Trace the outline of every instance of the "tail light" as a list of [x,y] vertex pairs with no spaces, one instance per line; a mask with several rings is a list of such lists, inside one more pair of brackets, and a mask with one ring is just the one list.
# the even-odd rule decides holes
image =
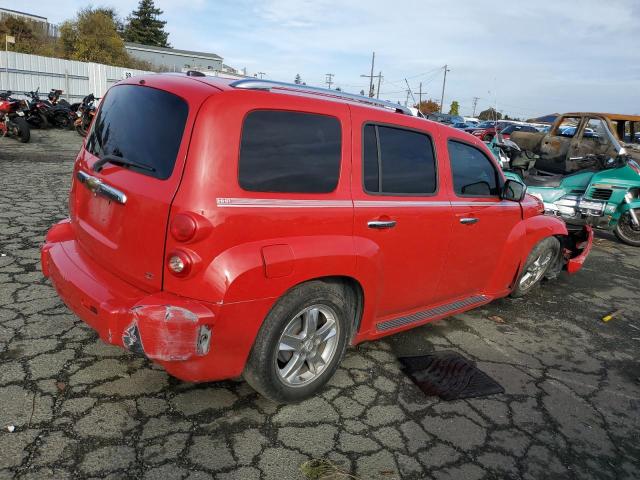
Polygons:
[[194,238],[197,232],[198,225],[195,219],[189,215],[184,213],[180,213],[175,215],[171,222],[170,229],[171,235],[177,240],[181,242],[186,242]]

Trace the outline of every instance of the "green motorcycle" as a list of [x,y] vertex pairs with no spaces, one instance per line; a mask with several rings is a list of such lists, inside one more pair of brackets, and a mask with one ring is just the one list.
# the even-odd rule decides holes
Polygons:
[[[595,228],[611,230],[622,242],[640,248],[640,165],[626,153],[626,149],[617,143],[616,147],[617,155],[588,154],[581,157],[570,157],[575,166],[575,171],[567,174],[555,173],[536,169],[536,156],[532,156],[529,152],[523,152],[517,144],[509,140],[495,138],[488,146],[503,168],[506,177],[527,184],[527,192],[543,202],[546,214],[557,216],[564,220],[570,228],[589,224]],[[517,158],[524,158],[528,161],[512,162]],[[525,168],[514,167],[514,163]]]

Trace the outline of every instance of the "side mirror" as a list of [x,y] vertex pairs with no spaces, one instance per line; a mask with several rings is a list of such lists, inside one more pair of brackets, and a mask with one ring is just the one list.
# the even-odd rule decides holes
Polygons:
[[501,199],[518,202],[522,201],[526,192],[526,186],[519,182],[511,179],[507,179],[504,185],[502,190]]

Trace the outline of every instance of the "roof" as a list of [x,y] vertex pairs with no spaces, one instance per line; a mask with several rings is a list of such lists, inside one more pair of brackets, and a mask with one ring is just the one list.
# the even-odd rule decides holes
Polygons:
[[198,58],[202,58],[214,60],[222,60],[222,57],[216,54],[204,52],[193,51],[164,47],[154,46],[141,44],[130,42],[125,42],[125,49],[146,51],[165,54],[186,56]]
[[20,11],[4,8],[0,8],[0,12],[7,12],[11,14],[16,14],[33,18],[37,18],[42,20],[46,22],[47,18],[42,16]]
[[610,120],[618,121],[621,120],[637,122],[640,122],[640,116],[636,115],[619,114],[611,113],[585,112],[572,112],[561,114],[564,116],[597,116],[607,118]]

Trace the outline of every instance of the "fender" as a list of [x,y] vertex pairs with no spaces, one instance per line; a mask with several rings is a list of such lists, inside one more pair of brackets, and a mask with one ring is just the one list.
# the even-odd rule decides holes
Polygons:
[[618,209],[614,218],[618,219],[625,213],[631,209],[640,209],[640,199],[635,199],[628,203],[622,203]]
[[540,241],[551,236],[568,235],[565,223],[561,220],[553,217],[542,215],[537,215],[521,220],[514,228],[508,238],[503,252],[497,262],[495,273],[488,285],[487,294],[493,296],[503,296],[508,293],[516,277],[519,273],[533,247]]

